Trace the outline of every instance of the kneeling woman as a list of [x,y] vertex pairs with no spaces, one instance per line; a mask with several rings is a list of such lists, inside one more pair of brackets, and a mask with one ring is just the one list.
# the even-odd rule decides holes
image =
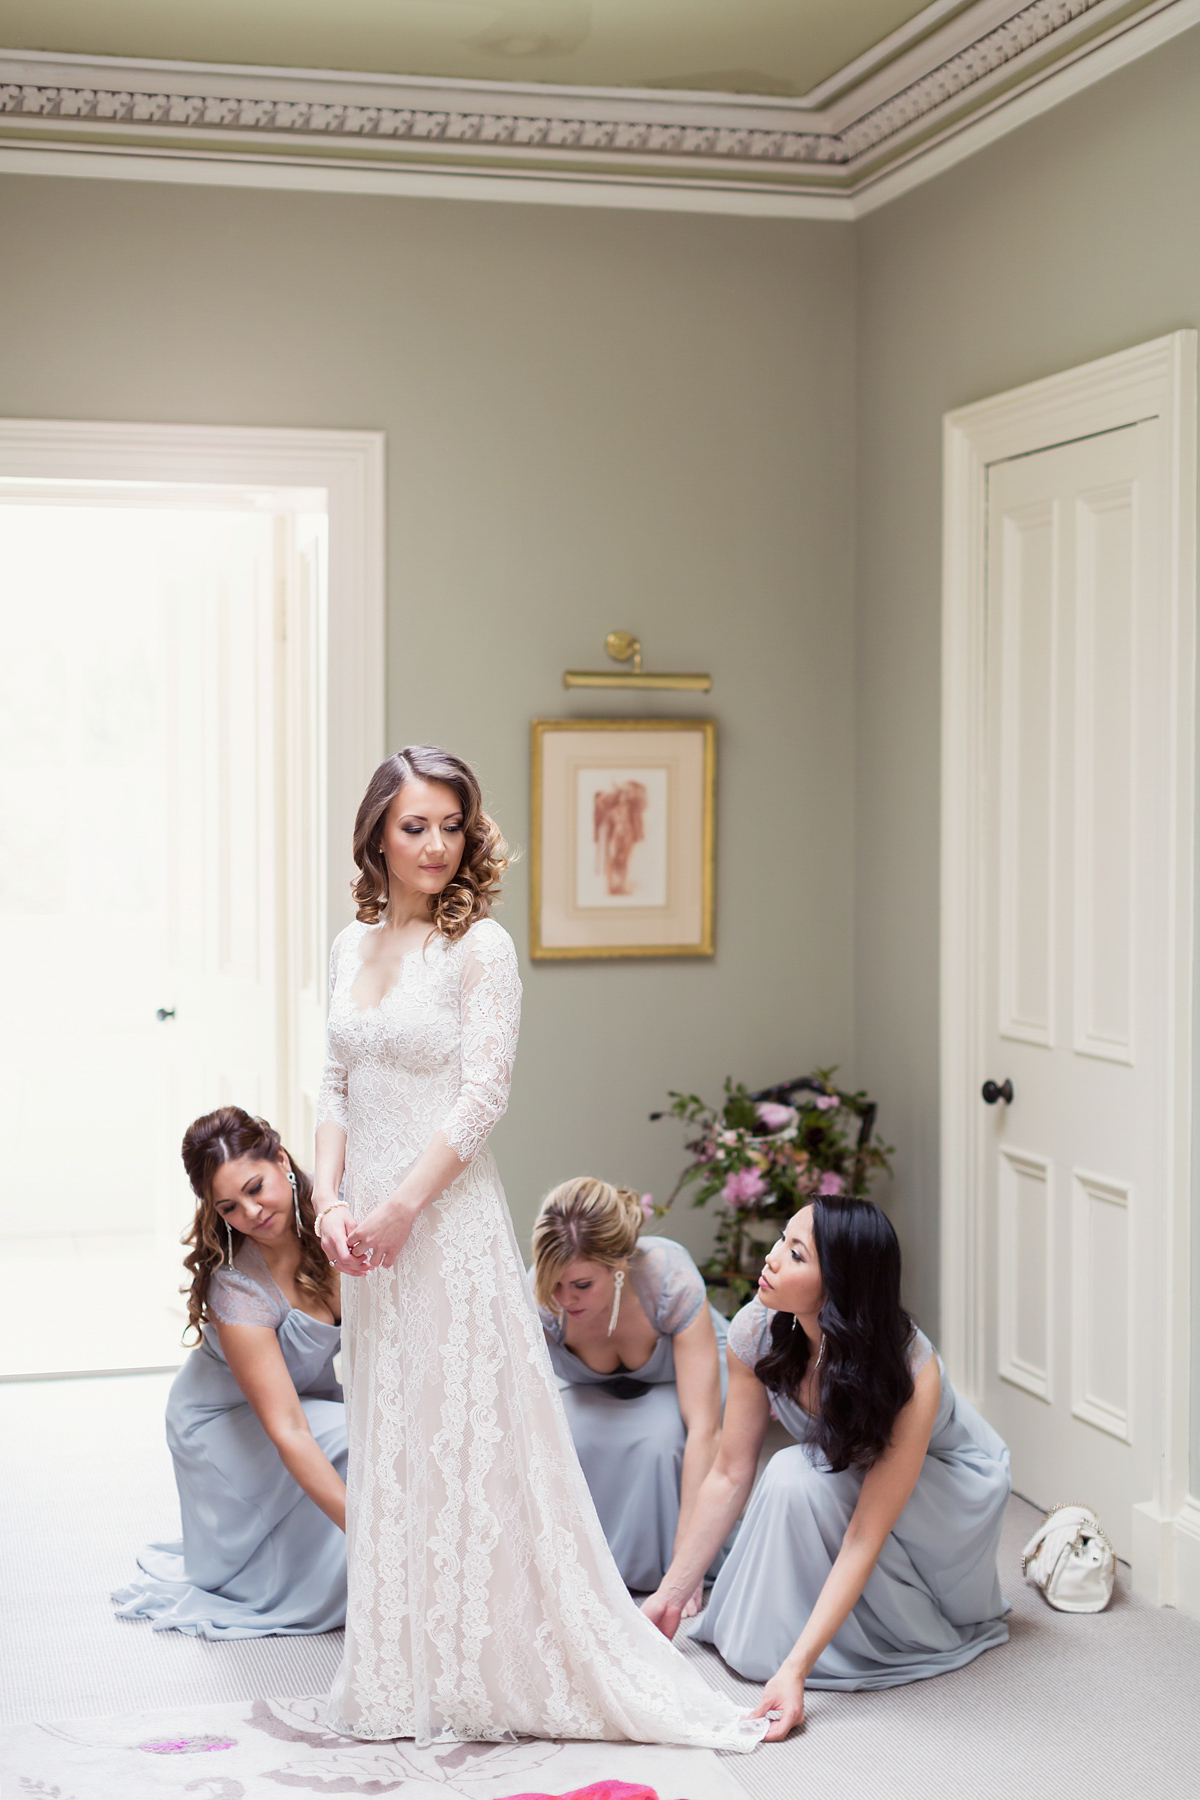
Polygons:
[[295,1166],[271,1126],[232,1106],[197,1119],[184,1136],[182,1158],[198,1202],[185,1264],[192,1274],[188,1324],[201,1338],[171,1386],[166,1422],[181,1507],[183,1542],[150,1545],[139,1556],[142,1577],[112,1597],[121,1617],[149,1616],[155,1627],[211,1638],[324,1632],[344,1623],[346,1601],[345,1486],[347,1443],[343,1399],[332,1365],[340,1340],[339,1279],[326,1262],[314,1226],[310,1179]]
[[[656,1589],[716,1452],[720,1432],[721,1367],[717,1334],[703,1279],[685,1247],[669,1239],[639,1236],[645,1218],[638,1195],[596,1179],[579,1177],[554,1189],[542,1203],[533,1232],[535,1292],[554,1370],[565,1385],[562,1396],[576,1449],[613,1557],[628,1588],[644,1592]],[[685,1607],[686,1617],[694,1613],[703,1568]]]
[[[767,1257],[758,1296],[729,1325],[729,1391],[720,1454],[698,1497],[691,1525],[660,1588],[644,1609],[670,1635],[700,1571],[751,1495],[742,1527],[692,1637],[714,1644],[734,1671],[767,1685],[756,1717],[777,1710],[776,1738],[804,1719],[804,1688],[884,1688],[957,1668],[1009,1636],[995,1560],[1010,1483],[1005,1443],[952,1388],[932,1347],[900,1307],[900,1248],[887,1217],[869,1201],[820,1199],[794,1217]],[[798,1443],[773,1456],[751,1496],[759,1449],[772,1411]]]

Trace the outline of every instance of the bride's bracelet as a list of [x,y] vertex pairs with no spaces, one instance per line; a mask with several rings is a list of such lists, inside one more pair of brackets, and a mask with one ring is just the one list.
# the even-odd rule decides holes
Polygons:
[[339,1208],[349,1209],[349,1204],[340,1198],[321,1211],[316,1217],[314,1223],[314,1230],[319,1235],[324,1218],[331,1212]]

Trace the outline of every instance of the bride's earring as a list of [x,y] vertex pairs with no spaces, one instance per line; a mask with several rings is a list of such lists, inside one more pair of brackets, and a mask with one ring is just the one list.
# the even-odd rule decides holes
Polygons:
[[296,1232],[298,1237],[303,1238],[303,1227],[300,1209],[297,1180],[294,1170],[289,1166],[287,1173],[287,1178],[292,1189]]
[[233,1242],[232,1231],[227,1218],[224,1220],[227,1239],[227,1266],[232,1268],[233,1264]]
[[622,1292],[625,1281],[625,1271],[617,1269],[614,1276],[614,1291],[612,1309],[606,1335],[611,1337],[617,1325]]

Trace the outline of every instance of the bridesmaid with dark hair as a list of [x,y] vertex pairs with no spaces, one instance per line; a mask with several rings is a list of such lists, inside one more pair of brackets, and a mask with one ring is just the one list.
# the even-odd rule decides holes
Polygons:
[[[900,1305],[900,1250],[890,1221],[865,1199],[819,1199],[793,1217],[766,1259],[758,1295],[730,1324],[727,1348],[729,1386],[721,1445],[669,1570],[643,1609],[671,1636],[698,1578],[750,1498],[740,1532],[691,1636],[714,1645],[738,1674],[767,1684],[754,1718],[778,1711],[780,1735],[804,1720],[804,1688],[886,1688],[956,1668],[1009,1637],[995,1559],[1010,1485],[1008,1450],[1000,1438],[950,1385],[936,1352]],[[757,1458],[772,1413],[797,1442],[772,1457],[752,1494]]]
[[293,1161],[270,1124],[230,1105],[194,1121],[183,1137],[182,1158],[197,1201],[185,1265],[190,1273],[189,1326],[200,1339],[172,1384],[165,1418],[181,1508],[183,1540],[143,1548],[138,1579],[112,1597],[121,1617],[149,1617],[156,1628],[209,1638],[320,1633],[343,1624],[346,1604],[345,1500],[347,1433],[342,1393],[332,1362],[340,1343],[340,1283],[319,1246],[310,1179]]

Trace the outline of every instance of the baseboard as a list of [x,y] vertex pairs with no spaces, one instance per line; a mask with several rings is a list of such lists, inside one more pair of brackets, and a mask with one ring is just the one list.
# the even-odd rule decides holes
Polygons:
[[1135,1595],[1157,1606],[1174,1604],[1174,1520],[1163,1515],[1156,1502],[1146,1502],[1133,1507],[1132,1589]]
[[1200,1501],[1190,1494],[1184,1506],[1172,1522],[1174,1573],[1174,1589],[1173,1604],[1181,1611],[1200,1620]]

